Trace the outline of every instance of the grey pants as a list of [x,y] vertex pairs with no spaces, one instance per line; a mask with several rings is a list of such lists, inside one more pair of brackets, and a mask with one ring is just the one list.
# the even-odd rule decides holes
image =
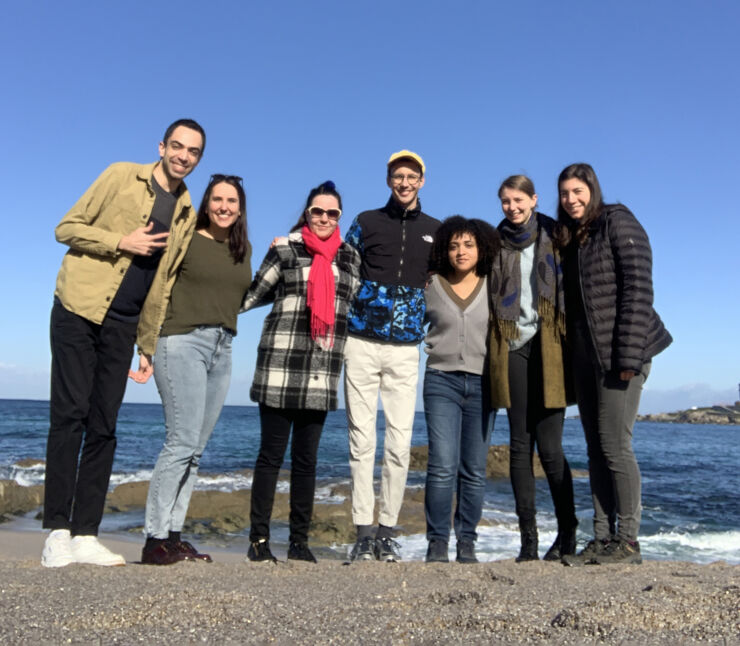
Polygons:
[[577,403],[587,443],[590,483],[594,508],[594,535],[596,539],[608,539],[614,536],[631,541],[637,540],[641,516],[641,480],[639,468],[632,447],[632,436],[642,389],[650,370],[651,362],[644,363],[642,372],[627,382],[620,380],[618,374],[601,373],[587,330],[579,330],[571,335],[573,353],[572,359]]

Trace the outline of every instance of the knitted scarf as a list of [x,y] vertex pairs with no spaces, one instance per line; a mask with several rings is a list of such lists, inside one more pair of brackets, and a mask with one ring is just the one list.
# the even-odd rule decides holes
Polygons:
[[519,335],[517,324],[520,312],[521,284],[521,273],[520,258],[522,250],[536,243],[534,263],[533,269],[536,273],[538,301],[537,312],[543,323],[554,327],[564,334],[565,327],[564,288],[562,271],[558,252],[554,248],[542,214],[534,213],[524,225],[516,225],[505,219],[498,227],[501,236],[502,248],[498,257],[494,262],[494,266],[491,276],[491,291],[496,324],[503,339],[516,339]]
[[310,327],[312,339],[319,342],[327,348],[333,346],[334,338],[335,310],[335,281],[331,265],[342,242],[338,226],[329,238],[322,240],[311,231],[305,224],[301,231],[304,244],[307,250],[313,257],[308,279],[307,292],[307,305],[310,311]]

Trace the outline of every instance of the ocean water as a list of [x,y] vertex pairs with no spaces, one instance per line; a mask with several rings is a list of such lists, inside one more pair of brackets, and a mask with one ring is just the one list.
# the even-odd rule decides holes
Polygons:
[[[740,564],[740,426],[666,424],[637,422],[634,434],[634,447],[642,473],[643,510],[640,540],[644,558],[667,560],[682,560],[703,563],[719,560]],[[203,457],[197,488],[227,491],[251,487],[251,477],[241,471],[253,468],[259,446],[259,424],[257,407],[226,406]],[[12,479],[25,486],[43,482],[44,466],[18,467],[18,461],[27,458],[43,460],[48,429],[48,401],[0,400],[0,479]],[[164,421],[160,404],[123,404],[117,428],[118,445],[110,487],[126,482],[148,480],[164,439]],[[519,552],[519,536],[509,480],[488,480],[483,515],[496,524],[479,528],[478,552],[482,561],[511,558]],[[344,411],[335,411],[328,416],[319,451],[317,501],[336,502],[330,498],[330,484],[349,481],[347,430]],[[556,524],[546,480],[537,480],[538,521],[541,548],[547,548],[556,535]],[[586,446],[579,420],[565,421],[563,447],[573,469],[587,470]],[[590,538],[592,508],[587,477],[574,480],[580,542]],[[143,512],[105,515],[103,531],[120,531],[143,524]],[[399,537],[404,559],[422,560],[427,547],[424,535]],[[508,444],[508,424],[504,413],[497,415],[491,444]],[[427,444],[423,413],[416,414],[412,444]],[[425,473],[409,471],[409,485],[423,487]],[[379,433],[378,463],[382,454],[382,431]],[[285,528],[276,528],[275,537],[278,541]],[[279,482],[279,489],[288,490],[287,482]],[[383,427],[382,411],[378,419],[379,429]],[[347,546],[335,546],[343,555]]]

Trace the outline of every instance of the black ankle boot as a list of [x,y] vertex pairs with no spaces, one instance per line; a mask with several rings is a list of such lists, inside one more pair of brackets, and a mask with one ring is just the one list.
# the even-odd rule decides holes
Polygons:
[[563,556],[575,554],[576,548],[576,527],[559,531],[553,544],[549,549],[542,560],[551,561],[560,561]]
[[521,541],[521,549],[516,561],[517,563],[527,561],[538,560],[538,532],[535,524],[520,527]]

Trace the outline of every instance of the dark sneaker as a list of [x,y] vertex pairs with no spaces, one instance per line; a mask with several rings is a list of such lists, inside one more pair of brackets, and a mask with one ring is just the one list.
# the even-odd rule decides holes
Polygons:
[[211,563],[212,559],[210,555],[205,553],[200,553],[189,541],[179,541],[169,544],[174,548],[186,556],[186,560],[203,561],[201,562]]
[[141,564],[160,565],[170,565],[179,562],[189,560],[188,557],[175,548],[172,543],[166,541],[161,542],[151,543],[142,549]]
[[571,555],[564,555],[561,560],[564,565],[574,567],[593,564],[598,564],[597,557],[604,552],[610,543],[610,539],[592,539],[580,553]]
[[400,551],[400,545],[395,540],[385,537],[387,538],[376,538],[374,542],[374,548],[375,556],[379,561],[392,562],[396,562],[401,560]]
[[305,542],[291,542],[288,549],[287,558],[289,560],[297,560],[317,563],[316,559]]
[[637,541],[631,542],[620,538],[616,538],[611,541],[602,552],[595,557],[597,564],[642,564],[639,542]]
[[471,540],[461,540],[457,542],[457,555],[456,559],[458,563],[469,564],[478,563],[475,551],[475,543]]
[[271,552],[268,539],[263,538],[251,543],[250,544],[247,555],[247,560],[254,562],[270,562],[277,563],[277,560]]
[[441,539],[430,539],[425,560],[428,563],[436,562],[447,563],[449,562],[448,551],[448,542]]
[[375,559],[374,544],[374,540],[370,535],[362,538],[358,538],[350,553],[350,561],[366,561]]

